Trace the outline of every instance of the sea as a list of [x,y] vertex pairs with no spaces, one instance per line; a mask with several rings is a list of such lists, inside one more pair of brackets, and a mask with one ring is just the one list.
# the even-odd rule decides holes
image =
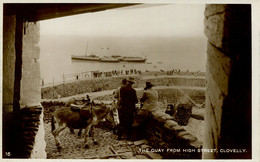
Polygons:
[[[40,48],[40,65],[41,77],[44,84],[49,84],[59,82],[64,82],[75,79],[75,76],[92,71],[108,72],[114,70],[118,70],[123,71],[133,69],[144,72],[145,71],[168,71],[175,70],[201,72],[205,72],[206,66],[206,53],[207,41],[205,37],[157,37],[153,36],[141,37],[97,37],[75,36],[69,36],[41,35],[39,44]],[[76,61],[71,59],[71,55],[89,55],[92,54],[102,56],[120,55],[123,56],[135,56],[146,57],[147,61],[144,63],[128,63],[124,62],[114,63],[110,63],[87,61]]]

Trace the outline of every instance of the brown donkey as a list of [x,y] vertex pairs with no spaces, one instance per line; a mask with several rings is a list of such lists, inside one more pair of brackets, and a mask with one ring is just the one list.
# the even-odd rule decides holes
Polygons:
[[[71,129],[80,129],[85,128],[84,139],[85,147],[88,148],[87,139],[88,138],[90,133],[91,133],[92,139],[94,143],[94,144],[98,144],[94,138],[94,126],[98,124],[101,120],[108,118],[112,123],[111,119],[114,119],[113,114],[113,108],[116,106],[110,105],[104,105],[103,103],[99,105],[94,105],[93,101],[92,104],[88,105],[73,105],[70,107],[64,107],[55,111],[52,117],[51,126],[52,124],[52,133],[55,139],[55,142],[58,149],[62,148],[61,147],[60,144],[59,133],[65,129],[67,127]],[[56,129],[55,127],[55,123],[57,123],[58,127]],[[76,106],[79,109],[75,109]],[[71,108],[74,107],[74,109]]]

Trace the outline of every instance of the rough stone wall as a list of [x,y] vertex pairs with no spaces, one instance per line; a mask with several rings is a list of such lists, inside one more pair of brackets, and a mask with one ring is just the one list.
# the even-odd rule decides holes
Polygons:
[[44,113],[42,112],[44,112],[41,107],[40,107],[42,111],[41,112],[39,119],[39,125],[35,128],[37,129],[38,127],[38,131],[36,135],[35,136],[35,144],[32,151],[31,152],[30,158],[33,159],[46,159],[47,157],[46,150],[45,152],[46,144],[46,143],[44,139],[45,137],[44,123],[43,118]]
[[[87,80],[77,81],[65,84],[58,85],[49,87],[43,87],[41,90],[42,99],[53,99],[58,98],[58,94],[60,97],[64,97],[91,92],[106,90],[112,89],[116,89],[121,83],[122,79],[127,78],[125,77],[111,77],[109,78],[98,78]],[[144,79],[143,80],[141,76],[135,76],[135,82],[134,86],[135,88],[140,87],[145,87],[145,82],[148,81],[152,82],[154,85],[159,86],[169,86],[173,85],[178,86],[202,87],[205,87],[205,78],[203,77],[168,77],[162,78]]]
[[24,29],[22,43],[22,72],[20,97],[20,105],[22,109],[23,125],[23,130],[25,139],[25,154],[27,158],[46,158],[44,134],[43,123],[43,114],[42,109],[40,105],[41,97],[41,86],[40,69],[40,65],[38,61],[40,54],[40,49],[38,44],[40,37],[39,30],[40,32],[40,27],[39,22],[24,22],[23,27]]
[[41,106],[35,106],[31,107],[27,107],[21,110],[23,126],[22,128],[24,140],[23,138],[23,148],[21,151],[23,158],[43,158],[43,159],[47,157],[45,150],[46,143],[45,142],[44,137],[43,118],[43,111]]
[[203,147],[206,149],[216,149],[220,151],[220,149],[247,149],[246,153],[222,153],[220,152],[204,153],[202,157],[206,159],[209,158],[251,158],[251,73],[251,5],[206,5],[205,12],[205,19],[204,23],[205,27],[204,32],[208,39],[207,56],[207,69],[206,78],[207,82],[206,87],[206,96],[205,135],[205,139]]
[[[195,100],[196,99],[199,103],[197,104],[202,104],[205,100],[205,89],[203,88],[196,89],[190,88],[180,88],[178,89],[174,87],[163,87],[165,88],[157,87],[152,88],[158,91],[159,98],[159,102],[160,100],[162,101],[166,100],[168,104],[169,103],[173,103],[176,101],[180,101],[183,97],[187,97],[189,96],[190,98]],[[141,98],[142,97],[143,91],[139,94]]]
[[38,60],[40,56],[40,49],[38,43],[40,38],[39,31],[39,27],[40,27],[38,22],[24,22],[23,44],[22,51],[23,49],[22,56],[22,74],[21,87],[20,98],[21,96],[20,103],[21,107],[39,105],[41,97],[41,92],[40,85],[41,87],[40,69],[40,65],[38,61]]
[[13,99],[14,93],[15,65],[15,33],[16,21],[16,17],[14,16],[5,16],[3,21],[5,22],[3,26],[3,98],[2,103],[3,101],[3,107],[5,111],[12,111]]
[[196,138],[198,137],[196,137],[191,134],[176,122],[172,119],[174,118],[167,114],[166,114],[160,110],[151,113],[151,115],[146,123],[147,123],[145,127],[146,137],[149,141],[150,144],[152,144],[153,148],[157,148],[164,149],[164,151],[159,153],[165,158],[168,159],[201,159],[202,157],[201,151],[203,143]]
[[[173,85],[180,86],[200,87],[205,87],[205,77],[201,77],[185,76],[178,76],[174,77],[175,76],[171,77],[167,77],[161,78],[161,77],[149,79],[144,79],[144,81],[149,81],[153,83],[153,84],[158,86],[160,85],[164,86],[169,85],[169,86]],[[145,83],[141,83],[143,84]],[[144,85],[140,85],[142,86]]]

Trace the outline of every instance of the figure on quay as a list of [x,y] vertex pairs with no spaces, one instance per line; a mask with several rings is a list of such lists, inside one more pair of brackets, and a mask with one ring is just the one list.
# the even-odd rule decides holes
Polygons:
[[116,89],[113,93],[114,97],[117,101],[116,102],[116,110],[115,108],[113,114],[114,112],[115,121],[114,119],[115,123],[115,125],[114,134],[117,128],[118,130],[118,126],[120,122],[119,119],[118,110],[120,103],[119,105],[120,101],[120,91],[121,87],[126,86],[127,82],[127,79],[123,79],[121,83],[122,85]]
[[127,79],[123,79],[121,83],[122,85],[116,89],[113,93],[115,99],[117,99],[117,104],[119,107],[120,97],[120,91],[121,87],[126,86],[127,83]]
[[155,86],[150,82],[146,82],[146,87],[144,88],[144,92],[142,97],[140,100],[141,104],[141,108],[138,112],[134,119],[132,126],[133,126],[133,138],[137,138],[137,132],[143,134],[140,132],[144,129],[142,129],[143,124],[147,118],[148,117],[150,116],[151,112],[155,111],[159,109],[158,96],[158,92],[151,87]]
[[129,77],[129,78],[126,85],[121,87],[120,90],[120,99],[118,112],[119,114],[119,121],[120,121],[118,129],[118,137],[119,141],[121,139],[123,134],[126,133],[127,135],[127,139],[131,140],[132,126],[133,121],[134,117],[134,114],[136,110],[135,104],[138,103],[137,95],[136,94],[136,90],[132,87],[134,83],[134,79],[133,77]]

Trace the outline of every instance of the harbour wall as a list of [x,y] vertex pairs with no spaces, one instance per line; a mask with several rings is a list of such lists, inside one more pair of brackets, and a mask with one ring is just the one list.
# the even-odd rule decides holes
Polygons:
[[145,134],[147,139],[154,149],[156,151],[158,147],[160,150],[160,154],[166,159],[200,159],[202,158],[202,154],[200,150],[201,150],[203,145],[203,141],[199,141],[198,138],[177,123],[172,116],[161,111],[162,110],[158,110],[156,111],[151,113],[151,114],[146,123],[144,127]]
[[[99,78],[95,78],[86,80],[82,80],[51,86],[41,88],[41,98],[44,99],[55,99],[72,96],[74,95],[88,93],[93,92],[97,92],[101,91],[114,89],[118,88],[121,84],[121,81],[127,77],[125,76],[118,76],[120,77]],[[156,86],[173,86],[196,87],[205,87],[205,77],[197,76],[146,76],[134,75],[136,76],[132,76],[135,80],[134,88],[138,88],[145,87],[145,82],[149,81],[151,82]]]

